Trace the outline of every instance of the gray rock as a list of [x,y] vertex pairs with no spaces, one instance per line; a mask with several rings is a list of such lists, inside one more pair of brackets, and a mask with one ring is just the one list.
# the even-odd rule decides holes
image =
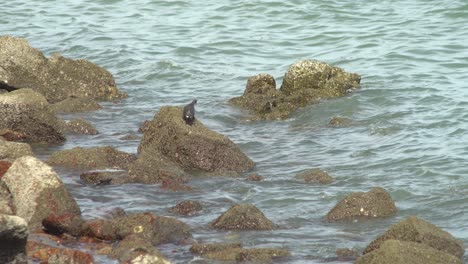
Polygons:
[[33,154],[32,150],[29,144],[23,143],[4,141],[0,141],[0,160],[4,160],[13,161],[18,158],[24,156],[32,156]]
[[10,129],[16,132],[19,132],[25,135],[27,141],[36,142],[60,143],[66,140],[60,130],[61,126],[61,122],[48,108],[48,103],[42,95],[30,89],[20,89],[9,93],[0,95],[0,116],[3,116],[0,120],[0,128],[6,129]]
[[317,169],[309,169],[301,172],[296,175],[295,178],[299,180],[303,181],[306,183],[308,183],[329,184],[333,182],[333,178],[325,171],[315,168]]
[[219,229],[238,230],[271,230],[276,228],[275,224],[267,218],[265,216],[260,210],[253,205],[247,204],[240,204],[232,207],[220,216],[213,222],[210,224],[214,227]]
[[42,226],[42,220],[52,213],[61,214],[66,213],[77,214],[81,214],[79,207],[64,185],[60,178],[51,167],[36,158],[29,156],[25,156],[15,160],[2,179],[6,184],[12,195],[17,215],[25,219],[32,230]]
[[69,121],[68,121],[63,128],[63,132],[78,134],[92,135],[96,135],[99,133],[94,126],[87,121],[82,119],[73,119]]
[[28,230],[28,225],[26,221],[22,218],[17,216],[0,214],[0,262],[6,264],[27,264],[26,247],[27,238],[29,233]]
[[54,112],[65,113],[85,112],[94,111],[98,110],[103,108],[99,104],[93,100],[88,98],[68,97],[66,99],[56,103],[49,105],[49,109]]
[[4,36],[0,38],[0,64],[2,67],[0,70],[0,80],[13,87],[20,88],[29,87],[34,89],[44,95],[49,102],[53,103],[61,101],[71,96],[83,98],[89,98],[101,100],[110,100],[124,98],[128,95],[119,91],[111,74],[104,69],[86,60],[74,60],[65,58],[57,54],[52,55],[48,60],[40,51],[31,47],[25,39],[17,38],[9,36]]

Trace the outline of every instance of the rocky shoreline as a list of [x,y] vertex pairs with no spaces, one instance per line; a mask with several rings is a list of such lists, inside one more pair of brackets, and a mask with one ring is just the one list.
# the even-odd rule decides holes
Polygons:
[[[228,176],[243,176],[252,181],[262,181],[262,176],[256,174],[246,175],[255,169],[255,164],[238,146],[225,136],[209,129],[198,119],[190,126],[184,123],[181,106],[163,106],[151,120],[145,121],[139,132],[143,134],[136,155],[117,150],[110,146],[91,148],[77,148],[54,152],[45,162],[34,157],[29,143],[62,144],[69,133],[86,134],[98,134],[97,130],[84,120],[63,121],[57,114],[101,110],[98,101],[120,100],[129,96],[119,90],[110,72],[88,61],[68,59],[56,54],[49,58],[30,46],[25,39],[3,36],[0,42],[0,263],[27,263],[28,259],[50,263],[94,263],[94,255],[105,255],[122,263],[170,263],[156,247],[164,244],[191,245],[190,252],[203,258],[220,261],[266,263],[277,261],[287,262],[291,254],[287,248],[245,248],[239,243],[204,243],[193,238],[190,226],[175,218],[144,212],[128,214],[123,210],[116,210],[106,219],[83,219],[81,210],[52,166],[82,170],[81,178],[85,183],[95,185],[140,183],[145,184],[158,184],[173,191],[190,191],[188,183],[193,175]],[[230,100],[231,104],[247,109],[254,120],[286,119],[295,110],[318,101],[344,95],[359,87],[361,76],[321,62],[305,60],[293,64],[285,74],[281,88],[277,90],[274,78],[266,73],[249,78],[243,95]],[[461,242],[438,227],[416,217],[410,217],[395,224],[369,244],[362,252],[337,251],[337,258],[361,264],[372,263],[462,263],[464,248]],[[384,188],[376,187],[366,192],[351,193],[336,204],[324,217],[329,223],[364,218],[386,218],[398,215],[397,206]],[[253,204],[237,204],[209,223],[210,228],[225,230],[260,230],[273,232],[282,227],[272,222]],[[295,179],[302,183],[327,185],[334,181],[328,173],[315,167],[297,174]],[[202,213],[202,205],[196,201],[184,201],[171,208],[173,213],[187,216]],[[334,127],[343,126],[352,121],[336,119],[329,123]],[[76,250],[71,245],[84,243],[86,250]]]

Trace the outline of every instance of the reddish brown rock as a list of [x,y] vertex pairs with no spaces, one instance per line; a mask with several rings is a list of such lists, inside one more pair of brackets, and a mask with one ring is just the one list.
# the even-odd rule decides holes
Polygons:
[[214,227],[220,229],[248,230],[271,230],[277,227],[268,219],[265,216],[259,209],[252,205],[248,204],[240,204],[232,207],[220,216],[213,222],[210,224]]
[[177,213],[182,215],[191,216],[202,210],[202,206],[200,202],[190,200],[186,200],[179,203],[176,206],[169,209],[170,212]]
[[94,264],[94,258],[90,254],[80,251],[67,248],[61,248],[50,246],[50,245],[34,241],[28,241],[27,249],[28,256],[36,260],[43,261],[50,264],[62,264],[66,263],[81,264]]
[[247,177],[248,182],[249,181],[263,181],[264,179],[264,177],[256,173],[253,173],[251,174]]
[[119,237],[117,234],[118,231],[111,221],[100,219],[94,219],[96,220],[91,220],[86,222],[87,226],[87,235],[91,237],[93,237],[104,240],[113,241],[117,240]]
[[340,201],[327,215],[327,219],[331,221],[334,220],[343,220],[361,217],[386,217],[395,215],[397,210],[394,202],[389,194],[382,188],[376,187],[365,193],[361,192],[352,193]]
[[8,161],[4,161],[0,160],[0,180],[2,177],[7,171],[10,167],[12,163]]
[[27,139],[27,135],[23,133],[15,131],[8,129],[3,129],[1,130],[0,131],[0,136],[6,140],[7,141],[23,141]]
[[178,180],[173,180],[165,179],[167,180],[163,180],[161,186],[162,189],[169,190],[174,192],[183,191],[191,191],[194,189],[191,187],[186,185],[182,182]]
[[53,234],[58,235],[64,233],[70,234],[71,235],[77,237],[83,234],[87,228],[85,225],[85,221],[82,219],[80,215],[70,214],[69,212],[64,214],[52,214],[43,220],[42,223],[47,232]]

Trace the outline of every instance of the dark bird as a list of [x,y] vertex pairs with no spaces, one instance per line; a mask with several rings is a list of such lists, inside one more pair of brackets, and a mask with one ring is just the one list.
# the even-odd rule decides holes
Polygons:
[[191,125],[192,125],[195,119],[195,109],[194,107],[197,102],[197,100],[195,99],[189,104],[185,106],[184,105],[183,112],[183,116],[182,116],[186,123],[186,124]]

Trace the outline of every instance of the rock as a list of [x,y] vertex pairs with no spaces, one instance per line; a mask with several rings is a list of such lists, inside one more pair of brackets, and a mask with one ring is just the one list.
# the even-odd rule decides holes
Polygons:
[[170,208],[169,210],[170,212],[188,216],[191,216],[202,210],[202,206],[200,202],[190,200],[186,200],[179,203],[175,206]]
[[42,224],[48,233],[58,235],[65,233],[77,237],[81,236],[87,229],[85,222],[80,215],[72,214],[68,213],[62,214],[56,214],[52,213],[46,218],[42,222]]
[[335,260],[342,262],[350,262],[356,260],[357,257],[359,257],[359,254],[355,251],[351,249],[345,248],[340,248],[336,250],[337,259]]
[[148,131],[151,121],[149,120],[145,120],[140,126],[138,130],[139,133],[146,133],[144,132]]
[[308,183],[329,184],[333,182],[333,178],[325,171],[315,168],[317,169],[310,169],[303,171],[299,173],[295,176],[296,179],[304,181],[306,183]]
[[397,240],[415,242],[420,243],[438,250],[452,255],[460,259],[464,256],[464,248],[462,242],[456,239],[449,233],[432,224],[413,216],[393,225],[382,235],[369,244],[364,251],[364,255],[378,249],[387,240],[393,239]]
[[24,156],[32,156],[33,154],[32,150],[29,144],[16,142],[2,141],[0,141],[0,160],[4,160],[13,161],[18,158]]
[[43,219],[52,213],[62,214],[64,213],[81,214],[80,210],[76,202],[70,194],[63,183],[60,178],[52,168],[36,158],[29,156],[25,156],[15,160],[7,172],[2,179],[6,184],[12,195],[14,207],[16,208],[16,214],[27,221],[30,229],[41,227]]
[[49,109],[54,112],[61,113],[66,113],[85,112],[94,111],[102,109],[102,108],[98,103],[93,100],[88,98],[69,97],[65,99],[56,103],[52,104],[49,105]]
[[246,179],[249,181],[263,181],[264,179],[264,177],[256,173],[253,173],[249,175]]
[[96,135],[100,133],[95,129],[93,125],[86,121],[82,119],[73,119],[69,121],[68,121],[63,128],[63,132],[73,133],[75,134]]
[[24,136],[26,141],[36,142],[59,143],[65,141],[65,136],[60,132],[61,124],[60,120],[48,109],[48,103],[42,95],[30,89],[20,89],[9,93],[0,95],[0,114],[3,118],[0,121],[0,128],[5,129],[9,129]]
[[26,256],[26,245],[28,234],[28,225],[26,221],[22,218],[17,216],[0,214],[0,259],[1,263],[12,263],[18,264],[22,263],[27,264],[28,262]]
[[90,98],[100,100],[111,100],[124,98],[128,95],[119,91],[111,74],[104,69],[86,60],[75,60],[64,58],[58,54],[54,54],[48,59],[39,51],[29,46],[28,42],[24,39],[8,36],[0,37],[0,65],[2,65],[0,72],[0,80],[6,83],[10,86],[18,88],[31,87],[45,96],[49,102],[54,103],[64,100],[71,96],[82,98]]
[[179,107],[162,107],[159,112],[151,122],[138,148],[138,153],[143,153],[148,149],[154,149],[171,161],[179,165],[184,169],[189,170],[197,170],[207,172],[244,172],[254,168],[254,162],[247,157],[240,149],[240,148],[225,136],[206,128],[200,121],[200,119],[196,119],[192,126],[187,126],[182,118],[182,109]]
[[134,155],[123,152],[109,146],[105,147],[85,148],[78,147],[71,149],[55,152],[48,158],[47,163],[51,165],[69,167],[73,167],[85,169],[107,169],[111,168],[120,169],[127,169],[130,165],[136,159]]
[[356,264],[405,264],[409,263],[414,264],[438,264],[442,263],[447,264],[462,264],[461,260],[453,255],[435,249],[426,245],[419,243],[404,241],[389,239],[391,240],[385,240],[379,248],[357,259]]
[[328,126],[329,127],[339,128],[342,127],[348,127],[352,122],[353,121],[347,118],[339,117],[334,117],[329,121]]
[[240,204],[232,207],[216,219],[211,225],[215,228],[222,229],[245,230],[271,230],[276,228],[276,225],[274,224],[268,219],[265,216],[259,209],[252,205],[246,204]]
[[118,230],[117,229],[110,220],[96,219],[95,220],[91,220],[86,222],[87,230],[86,229],[86,234],[87,236],[96,238],[109,241],[114,241],[118,239],[119,238],[117,234]]
[[[14,210],[13,199],[11,194],[6,185],[1,179],[2,175],[0,171],[0,214],[13,215],[14,215]],[[0,163],[1,165],[1,160]]]
[[141,140],[141,137],[139,135],[129,134],[130,135],[126,135],[119,138],[119,139],[124,140]]
[[148,241],[136,235],[130,235],[118,243],[118,245],[114,247],[110,255],[111,258],[118,259],[122,263],[140,263],[163,264],[170,264],[170,262]]
[[51,246],[47,244],[34,241],[28,241],[27,249],[28,256],[39,261],[51,264],[61,264],[65,263],[82,264],[91,264],[95,263],[93,258],[90,254],[80,251],[72,249],[66,248],[62,248]]
[[396,207],[390,195],[382,188],[376,187],[365,193],[363,192],[356,192],[350,194],[339,202],[333,209],[328,212],[327,217],[328,221],[350,219],[360,217],[388,217],[396,214]]
[[121,184],[126,183],[128,180],[128,174],[126,171],[120,170],[116,170],[118,171],[91,171],[80,174],[80,178],[84,183],[92,185],[100,185]]
[[182,222],[176,219],[162,216],[156,216],[150,213],[141,213],[119,218],[113,219],[113,225],[117,228],[117,233],[120,238],[124,238],[130,235],[135,234],[149,241],[155,246],[160,244],[169,243],[179,243],[192,237],[189,226]]
[[23,141],[27,139],[27,135],[23,133],[14,131],[9,129],[0,129],[0,139],[3,141]]
[[196,243],[191,246],[190,251],[195,254],[201,254],[201,255],[212,252],[216,252],[223,251],[229,249],[233,249],[242,248],[242,244],[240,243],[214,243],[210,244],[206,243]]
[[265,248],[252,249],[238,248],[234,248],[221,251],[210,252],[203,255],[205,258],[223,261],[230,261],[254,263],[270,263],[274,261],[274,259],[280,258],[284,258],[290,255],[289,251],[285,249]]
[[155,149],[151,148],[147,148],[144,152],[139,154],[138,158],[129,168],[129,182],[136,183],[152,184],[161,183],[165,181],[176,182],[184,182],[188,181],[189,177],[184,171],[184,170],[175,163],[171,161],[160,153]]
[[[0,160],[0,180],[3,176],[8,170],[12,163],[10,161],[4,160]],[[0,143],[0,149],[1,147],[1,141]],[[0,154],[1,156],[1,152]]]
[[309,104],[317,102],[322,99],[331,98],[344,95],[351,90],[359,87],[360,77],[358,74],[348,73],[341,69],[316,60],[304,60],[295,63],[289,67],[283,78],[283,83],[278,91],[275,88],[275,81],[271,75],[262,74],[249,78],[244,94],[240,97],[233,98],[229,101],[235,105],[249,110],[254,115],[256,119],[282,119],[286,118],[294,111]]
[[161,185],[161,189],[168,190],[175,192],[182,191],[193,191],[193,188],[185,184],[179,180],[172,180],[167,179],[163,180]]

